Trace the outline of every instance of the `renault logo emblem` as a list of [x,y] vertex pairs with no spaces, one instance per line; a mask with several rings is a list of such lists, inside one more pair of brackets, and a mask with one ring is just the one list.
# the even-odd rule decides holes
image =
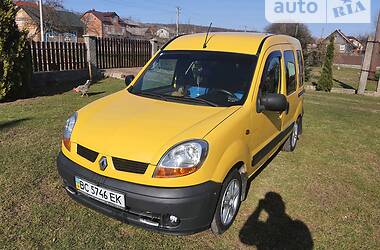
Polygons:
[[99,164],[100,170],[104,171],[107,167],[108,166],[107,159],[104,155],[99,161]]

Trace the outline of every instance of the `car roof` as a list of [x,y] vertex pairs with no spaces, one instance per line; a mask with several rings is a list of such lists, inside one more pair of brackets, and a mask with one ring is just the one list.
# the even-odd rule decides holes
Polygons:
[[165,50],[189,50],[212,51],[236,53],[255,55],[259,54],[264,41],[268,40],[268,43],[274,44],[283,43],[299,44],[298,40],[288,36],[246,32],[217,32],[213,33],[209,33],[207,40],[207,48],[202,48],[206,38],[206,33],[202,33],[180,36],[174,39],[163,48]]

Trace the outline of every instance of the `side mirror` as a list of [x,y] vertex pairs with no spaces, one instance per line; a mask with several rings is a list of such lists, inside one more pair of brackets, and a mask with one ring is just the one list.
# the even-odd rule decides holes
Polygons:
[[257,111],[260,113],[264,111],[284,112],[285,111],[287,112],[289,109],[289,104],[285,96],[281,94],[268,94],[264,96],[260,98],[259,98],[258,102]]
[[126,86],[130,85],[130,83],[134,80],[135,76],[133,75],[129,75],[125,77],[125,82]]

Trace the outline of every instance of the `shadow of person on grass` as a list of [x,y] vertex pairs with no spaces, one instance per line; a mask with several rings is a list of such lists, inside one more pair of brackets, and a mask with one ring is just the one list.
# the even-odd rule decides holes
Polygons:
[[12,128],[18,125],[19,124],[24,122],[30,120],[30,118],[21,118],[23,119],[18,119],[5,122],[0,121],[0,130],[2,130],[8,128]]
[[[241,242],[247,245],[256,246],[258,250],[265,249],[313,249],[313,241],[308,227],[301,221],[292,219],[285,211],[285,204],[280,195],[274,192],[268,192],[265,196],[265,198],[260,200],[256,209],[246,222],[240,231],[239,235]],[[259,220],[260,215],[262,212],[266,212],[268,217],[266,221]]]

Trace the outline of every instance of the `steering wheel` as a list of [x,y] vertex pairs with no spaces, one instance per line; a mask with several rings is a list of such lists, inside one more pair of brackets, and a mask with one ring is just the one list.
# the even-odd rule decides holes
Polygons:
[[209,92],[217,92],[222,93],[226,95],[232,99],[236,100],[237,99],[238,99],[234,94],[224,89],[213,89]]

